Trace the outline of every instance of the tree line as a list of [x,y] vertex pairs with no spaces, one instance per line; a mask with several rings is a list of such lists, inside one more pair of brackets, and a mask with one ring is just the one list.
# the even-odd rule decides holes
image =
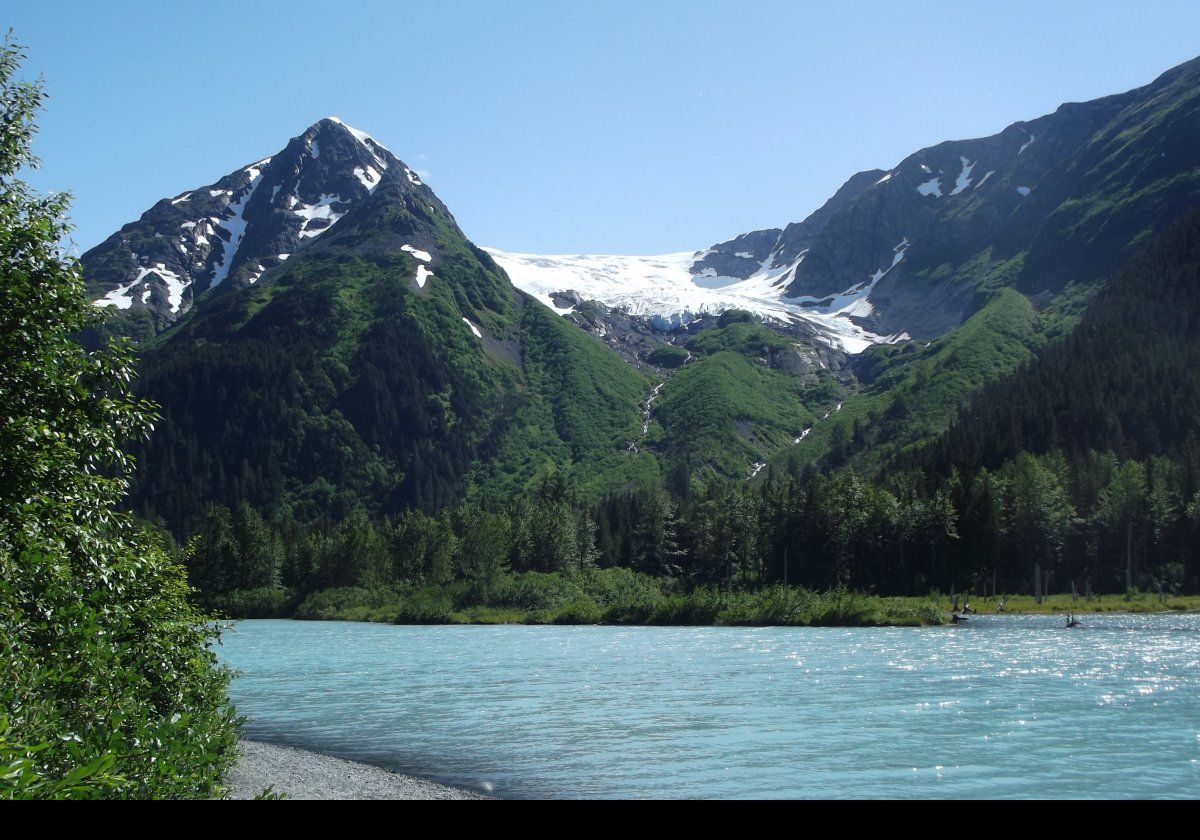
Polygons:
[[593,505],[573,496],[561,478],[547,477],[536,491],[493,510],[466,503],[432,515],[415,509],[390,517],[372,517],[360,511],[341,520],[302,524],[289,520],[267,523],[250,505],[208,507],[191,545],[187,567],[194,587],[210,596],[238,590],[285,589],[299,596],[333,588],[440,585],[462,580],[487,587],[503,576],[534,572],[575,576],[595,568],[619,568],[670,581],[683,590],[700,587],[748,591],[783,584],[819,591],[840,588],[888,596],[923,595],[931,591],[1032,593],[1037,567],[1048,590],[1111,593],[1136,588],[1177,592],[1197,587],[1196,539],[1200,536],[1200,495],[1178,463],[1167,459],[1122,460],[1106,452],[1071,458],[1056,452],[1040,456],[1024,453],[999,467],[933,479],[913,471],[871,481],[849,469],[822,474],[772,476],[759,484],[716,482],[691,487],[680,497],[656,487],[609,495]]

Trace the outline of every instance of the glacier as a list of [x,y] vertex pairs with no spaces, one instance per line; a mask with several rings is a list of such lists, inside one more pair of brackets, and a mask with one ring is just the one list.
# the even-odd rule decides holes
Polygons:
[[908,339],[907,335],[882,336],[871,332],[853,321],[852,317],[870,312],[869,295],[878,279],[900,260],[908,246],[907,239],[897,249],[892,265],[885,266],[856,286],[821,302],[808,298],[787,298],[783,293],[805,255],[786,265],[774,266],[769,259],[747,279],[717,276],[714,271],[692,274],[693,265],[705,255],[702,251],[646,256],[598,255],[546,255],[508,252],[495,248],[484,248],[506,272],[514,285],[564,316],[574,310],[554,302],[553,294],[574,291],[584,298],[649,319],[658,328],[668,330],[735,308],[750,311],[767,321],[787,325],[807,322],[833,347],[854,355],[873,345]]

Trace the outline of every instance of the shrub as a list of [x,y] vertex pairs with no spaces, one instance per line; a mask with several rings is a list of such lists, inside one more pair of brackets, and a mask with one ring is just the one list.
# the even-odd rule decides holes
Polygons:
[[425,587],[410,594],[402,600],[392,622],[398,624],[446,624],[453,622],[454,602],[448,593],[438,587]]
[[401,603],[403,596],[395,590],[381,587],[376,588],[358,587],[338,587],[324,590],[314,593],[305,598],[296,609],[294,614],[297,619],[318,620],[332,620],[347,617],[347,613],[353,610],[369,610],[374,611],[395,607]]
[[579,585],[565,579],[557,573],[545,573],[529,572],[518,575],[507,575],[498,579],[492,593],[491,605],[513,607],[530,611],[546,610],[555,611],[572,601],[587,598]]
[[674,345],[662,345],[651,351],[647,356],[647,361],[656,366],[672,369],[680,367],[687,361],[689,354],[685,349]]
[[569,625],[598,624],[604,618],[601,609],[592,601],[585,597],[571,601],[559,610],[552,620],[554,624]]
[[290,591],[282,587],[263,587],[254,589],[240,589],[220,594],[209,599],[208,607],[219,615],[234,619],[278,618],[290,615],[296,606]]

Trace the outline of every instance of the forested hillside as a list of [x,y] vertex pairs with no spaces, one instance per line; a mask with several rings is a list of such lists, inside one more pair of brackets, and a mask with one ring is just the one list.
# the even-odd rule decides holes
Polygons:
[[921,445],[950,427],[958,410],[977,390],[1007,374],[1040,351],[1053,335],[1070,328],[1059,319],[1036,311],[1028,299],[1014,290],[1005,289],[960,327],[931,342],[908,342],[898,346],[880,345],[861,354],[854,363],[858,388],[844,397],[839,410],[813,424],[811,433],[799,444],[784,451],[770,461],[772,467],[794,472],[807,466],[826,469],[850,465],[869,475],[895,455]]
[[[647,379],[594,339],[511,287],[491,259],[468,243],[450,217],[404,183],[386,181],[330,232],[253,286],[227,290],[143,349],[140,391],[161,405],[162,421],[142,450],[134,497],[137,511],[186,535],[209,500],[244,500],[272,516],[343,517],[360,507],[379,514],[413,507],[432,512],[473,494],[508,494],[548,469],[564,470],[585,485],[604,476],[615,482],[655,476],[654,463],[624,451],[640,430],[639,404],[651,387]],[[437,254],[411,253],[413,240]]]
[[1169,457],[1187,471],[1193,484],[1200,478],[1200,300],[1200,212],[1193,212],[1169,229],[1141,256],[1135,259],[1087,311],[1076,330],[1019,371],[986,388],[952,428],[925,451],[897,461],[897,466],[918,465],[944,472],[952,468],[964,470],[996,466],[1024,451],[1039,454],[1058,450],[1074,456],[1091,451],[1109,451],[1123,458]]
[[[1037,568],[1057,581],[1108,589],[1181,586],[1193,579],[1187,548],[1198,487],[1193,218],[1161,239],[1109,287],[1123,262],[1195,201],[1196,63],[1190,61],[1138,90],[1076,105],[983,139],[939,144],[911,155],[889,172],[860,173],[808,222],[672,258],[524,258],[553,308],[516,289],[490,254],[470,242],[428,184],[370,137],[329,118],[313,125],[277,155],[156,206],[91,254],[99,305],[129,323],[150,312],[165,332],[144,343],[138,393],[162,406],[156,434],[138,447],[133,509],[182,540],[201,529],[220,545],[222,507],[238,533],[275,535],[295,557],[261,568],[268,551],[243,549],[256,573],[209,555],[209,596],[265,590],[272,605],[345,586],[448,586],[477,581],[481,551],[496,574],[566,574],[596,565],[629,569],[683,590],[797,584],[905,594],[991,585],[1026,591]],[[544,275],[558,270],[617,296],[668,294],[674,271],[697,288],[733,290],[767,321],[737,308],[665,319],[605,307]],[[166,247],[191,260],[186,290],[144,261]],[[214,213],[221,243],[194,237],[192,210]]]
[[[1078,592],[1191,591],[1200,581],[1195,546],[1200,535],[1200,470],[1197,331],[1200,327],[1200,218],[1198,211],[1163,235],[1093,305],[1074,332],[1031,356],[1045,338],[1026,299],[1006,292],[960,330],[928,348],[899,349],[880,361],[894,427],[900,443],[881,476],[872,479],[848,467],[775,464],[762,481],[729,480],[709,469],[706,482],[691,479],[610,494],[595,502],[572,492],[561,474],[502,504],[467,504],[431,516],[413,511],[391,518],[268,527],[250,511],[206,513],[195,577],[214,603],[236,611],[428,621],[473,620],[777,623],[937,620],[918,605],[888,607],[857,599],[833,603],[775,590],[778,585],[914,596],[933,590],[984,593]],[[758,391],[776,375],[768,360],[791,346],[753,322],[733,316],[685,344],[692,355],[667,386],[705,395],[687,413],[695,428],[682,440],[707,443],[710,453],[755,442],[755,433],[811,422],[811,414],[776,415]],[[996,380],[941,437],[923,448],[920,423],[944,423],[954,410],[955,376],[962,369]],[[725,394],[744,396],[738,437],[720,436]],[[894,407],[924,394],[937,412],[901,414]],[[810,393],[838,399],[837,383],[828,380]],[[848,438],[844,458],[871,452]],[[1002,374],[1022,357],[1030,360],[1015,374]],[[1167,316],[1158,301],[1173,301]]]

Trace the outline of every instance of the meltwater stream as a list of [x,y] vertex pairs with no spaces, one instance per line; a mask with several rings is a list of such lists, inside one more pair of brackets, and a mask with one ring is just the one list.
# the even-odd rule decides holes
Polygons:
[[967,626],[909,629],[529,627],[404,627],[372,624],[245,621],[224,636],[220,657],[241,672],[231,690],[250,737],[321,751],[508,797],[1189,797],[1200,796],[1200,615],[1087,616],[1084,629],[1065,631],[1058,616],[979,617]]

